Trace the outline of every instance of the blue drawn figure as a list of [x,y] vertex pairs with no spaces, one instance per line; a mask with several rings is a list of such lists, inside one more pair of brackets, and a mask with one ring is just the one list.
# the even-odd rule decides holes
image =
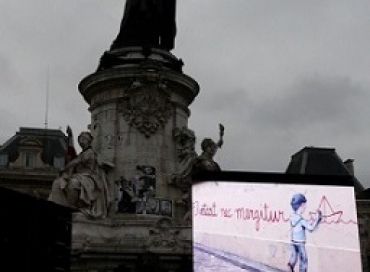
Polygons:
[[300,264],[299,265],[299,272],[306,272],[308,264],[308,259],[305,246],[306,240],[306,230],[311,232],[315,230],[318,226],[322,218],[322,214],[320,210],[317,211],[318,215],[314,222],[310,223],[305,220],[302,216],[305,210],[307,200],[305,196],[299,193],[292,196],[291,205],[293,212],[290,218],[291,230],[291,254],[290,259],[288,265],[291,272],[293,272],[299,257]]

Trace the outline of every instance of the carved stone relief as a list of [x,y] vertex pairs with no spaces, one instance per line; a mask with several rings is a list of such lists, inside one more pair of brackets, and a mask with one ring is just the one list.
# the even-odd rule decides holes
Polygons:
[[173,137],[175,141],[176,145],[177,156],[179,165],[178,170],[176,173],[172,175],[171,184],[172,185],[180,189],[181,193],[182,193],[181,198],[176,201],[176,205],[181,205],[185,207],[186,212],[183,219],[184,223],[189,224],[191,223],[191,217],[189,217],[188,212],[191,208],[191,196],[190,191],[192,180],[192,171],[194,162],[197,158],[197,154],[195,151],[195,143],[196,139],[195,135],[193,131],[185,127],[181,128],[175,128],[173,132]]
[[108,149],[112,149],[114,146],[115,140],[115,136],[113,135],[107,134],[109,135],[105,135],[104,138],[105,144]]
[[195,151],[195,143],[196,139],[195,135],[193,131],[185,127],[181,127],[183,128],[175,128],[173,131],[173,137],[175,141],[178,160],[180,163],[184,163],[184,161],[188,161],[188,160],[197,156],[197,154]]
[[179,238],[180,231],[176,229],[172,229],[173,224],[171,220],[166,218],[162,218],[156,223],[156,227],[149,230],[149,238],[147,243],[147,247],[149,251],[154,250],[152,251],[164,250],[168,250],[175,251],[179,246],[180,239]]
[[220,139],[216,144],[212,139],[208,138],[203,140],[201,145],[202,149],[202,153],[199,157],[195,151],[195,137],[194,132],[185,127],[180,129],[178,128],[174,129],[173,136],[176,143],[176,148],[180,167],[178,172],[173,175],[171,184],[179,188],[182,193],[182,198],[175,203],[185,205],[186,212],[183,218],[183,223],[187,224],[191,224],[191,192],[192,176],[197,173],[203,171],[219,171],[221,170],[217,163],[212,159],[216,153],[217,149],[221,147],[223,143],[224,129],[223,125],[219,123],[219,133]]
[[138,81],[134,81],[127,93],[124,95],[120,109],[125,119],[131,127],[135,127],[137,129],[148,138],[149,137],[157,132],[159,128],[163,128],[166,124],[173,112],[173,107],[168,95],[164,92],[160,91],[161,87],[154,84],[145,85],[145,89],[141,87],[144,85]]

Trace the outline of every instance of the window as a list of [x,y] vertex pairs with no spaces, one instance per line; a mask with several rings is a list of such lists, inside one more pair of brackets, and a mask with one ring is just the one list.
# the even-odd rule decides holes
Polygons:
[[34,168],[35,166],[35,154],[30,152],[26,152],[25,155],[25,168]]
[[0,154],[0,168],[3,168],[7,167],[8,163],[8,154]]

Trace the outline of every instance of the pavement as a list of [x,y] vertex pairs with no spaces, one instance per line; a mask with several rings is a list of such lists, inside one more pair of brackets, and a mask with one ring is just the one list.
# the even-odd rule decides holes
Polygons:
[[194,272],[247,272],[282,272],[285,270],[282,270],[267,266],[230,253],[214,249],[201,244],[194,244]]

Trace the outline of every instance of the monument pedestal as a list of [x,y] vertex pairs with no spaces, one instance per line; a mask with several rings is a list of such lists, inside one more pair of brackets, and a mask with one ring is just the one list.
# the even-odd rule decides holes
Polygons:
[[[172,200],[181,199],[181,192],[176,188],[170,185],[172,176],[181,170],[181,164],[179,157],[182,146],[179,146],[174,137],[174,130],[186,128],[190,112],[188,107],[198,93],[199,87],[195,81],[181,72],[179,64],[181,61],[169,52],[158,49],[152,49],[146,57],[141,47],[133,47],[112,51],[110,55],[110,67],[88,76],[81,81],[79,88],[81,93],[90,106],[91,118],[91,132],[94,138],[94,148],[102,162],[115,166],[109,174],[109,179],[117,181],[121,178],[127,180],[139,179],[143,173],[137,169],[141,166],[148,166],[154,168],[155,184],[154,193],[156,197]],[[173,204],[174,218],[179,219],[182,215]]]
[[145,271],[146,267],[154,271],[191,271],[191,227],[182,220],[189,206],[182,205],[185,185],[178,184],[178,179],[174,183],[174,177],[183,172],[187,165],[187,158],[194,155],[195,135],[187,127],[190,112],[188,107],[199,92],[199,86],[194,80],[181,72],[182,61],[167,51],[158,49],[145,50],[141,47],[127,47],[107,52],[103,55],[98,71],[84,78],[79,85],[79,90],[90,106],[91,118],[90,130],[94,138],[93,147],[98,156],[98,160],[101,165],[109,165],[110,169],[107,173],[113,202],[110,217],[103,220],[90,220],[79,214],[73,218],[72,251],[72,271]]
[[[173,225],[170,219],[162,217],[143,215],[135,215],[123,214],[110,218],[92,221],[88,219],[82,214],[76,214],[73,216],[72,239],[72,264],[71,271],[102,271],[106,272],[111,271],[145,271],[151,267],[153,271],[191,271],[183,269],[192,265],[191,254],[192,241],[191,227]],[[155,270],[152,265],[156,266]]]

